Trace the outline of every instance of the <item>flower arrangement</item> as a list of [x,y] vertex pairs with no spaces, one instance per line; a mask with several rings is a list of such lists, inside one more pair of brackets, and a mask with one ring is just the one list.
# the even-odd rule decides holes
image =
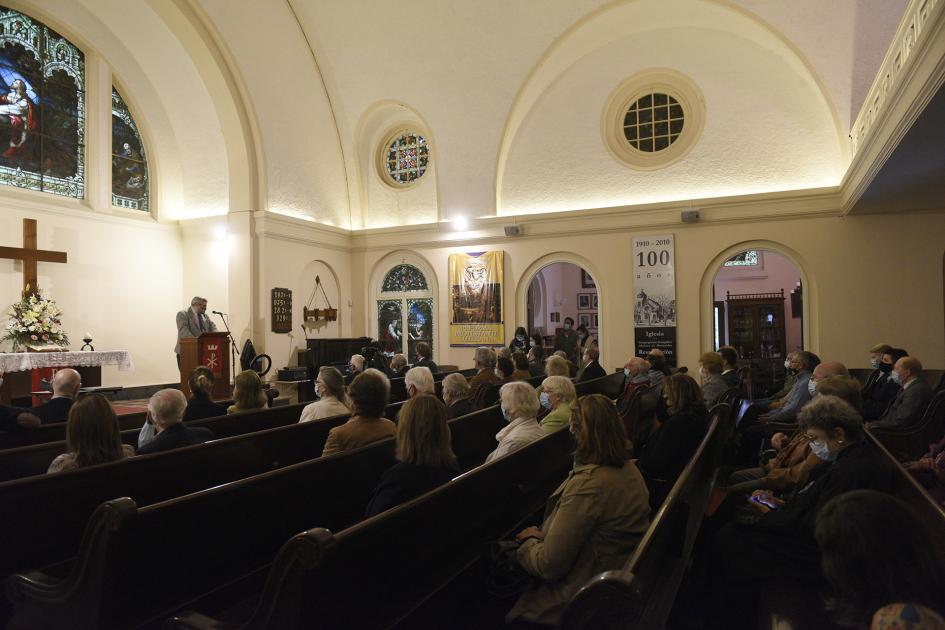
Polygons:
[[7,313],[10,318],[4,328],[5,334],[0,341],[12,340],[14,350],[25,348],[50,348],[59,347],[64,349],[68,347],[68,338],[61,326],[61,311],[53,300],[43,298],[38,290],[35,294],[28,292],[20,301],[10,306]]

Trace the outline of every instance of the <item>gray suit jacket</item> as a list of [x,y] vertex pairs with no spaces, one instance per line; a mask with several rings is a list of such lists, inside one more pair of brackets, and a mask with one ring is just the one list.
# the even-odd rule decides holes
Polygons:
[[710,408],[718,402],[719,397],[730,388],[722,379],[720,375],[715,375],[709,377],[702,385],[702,392],[706,406]]
[[183,337],[197,337],[203,332],[216,332],[217,328],[211,319],[205,314],[201,316],[204,327],[202,331],[196,313],[190,308],[177,312],[176,320],[178,335],[178,340],[175,349],[175,353],[180,355],[180,339]]
[[882,417],[869,425],[873,427],[887,427],[906,428],[920,420],[933,396],[934,392],[924,378],[918,377],[906,388],[901,390]]

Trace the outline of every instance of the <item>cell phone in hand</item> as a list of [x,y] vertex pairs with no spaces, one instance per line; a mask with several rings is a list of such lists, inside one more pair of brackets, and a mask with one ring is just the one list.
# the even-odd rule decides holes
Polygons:
[[778,510],[781,506],[766,497],[760,496],[752,496],[748,499],[765,506],[773,510]]

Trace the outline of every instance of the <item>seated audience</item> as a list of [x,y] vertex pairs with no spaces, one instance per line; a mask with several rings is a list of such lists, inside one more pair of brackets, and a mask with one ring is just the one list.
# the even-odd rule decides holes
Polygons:
[[506,347],[502,347],[495,351],[497,359],[502,358],[506,358],[510,360],[512,354],[510,350]]
[[728,387],[735,387],[740,386],[740,379],[738,373],[738,361],[739,359],[737,351],[731,346],[721,346],[718,351],[723,363],[721,377]]
[[435,384],[433,376],[430,370],[426,367],[412,367],[406,374],[404,383],[409,398],[422,394],[426,394],[435,395]]
[[917,460],[903,463],[904,467],[924,486],[929,490],[930,495],[941,505],[945,505],[945,436],[940,440],[930,445],[928,451]]
[[353,415],[346,423],[330,430],[322,454],[324,456],[353,449],[394,436],[396,432],[396,425],[391,421],[382,417],[389,399],[390,385],[388,378],[381,372],[373,368],[369,368],[355,377],[348,389],[348,395],[352,403]]
[[438,366],[432,359],[432,350],[429,344],[425,342],[419,342],[416,347],[417,362],[414,367],[427,367],[432,374],[438,373]]
[[70,409],[66,429],[66,453],[57,456],[49,466],[47,472],[52,473],[70,471],[85,467],[123,459],[134,455],[134,450],[131,446],[122,444],[119,421],[110,403],[102,395],[90,394],[75,402]]
[[[869,388],[865,387],[863,391],[864,401],[864,419],[868,421],[877,420],[884,414],[901,390],[900,386],[891,376],[894,366],[899,359],[909,356],[906,350],[898,348],[891,348],[883,353],[878,369],[880,375],[875,378]],[[871,373],[870,378],[874,377]]]
[[891,380],[900,385],[901,389],[886,411],[879,419],[868,424],[869,428],[907,428],[920,420],[934,394],[932,388],[922,377],[922,364],[916,357],[903,357],[897,361],[891,374]]
[[574,320],[570,317],[565,317],[562,328],[557,329],[554,340],[554,350],[564,352],[564,358],[572,362],[577,359],[578,335],[573,329],[574,325]]
[[704,401],[707,407],[711,407],[715,405],[723,393],[727,391],[730,387],[721,379],[722,367],[722,359],[720,354],[716,352],[706,352],[699,358],[700,374],[702,381],[701,389]]
[[888,353],[894,348],[887,344],[877,344],[869,350],[870,357],[869,361],[872,371],[867,378],[863,386],[863,391],[864,397],[875,386],[886,380],[888,373],[880,369],[882,363],[883,355]]
[[624,367],[624,371],[625,383],[623,391],[617,401],[617,409],[619,413],[622,413],[632,397],[635,391],[642,388],[646,389],[650,387],[650,381],[648,373],[650,367],[645,360],[639,357],[634,356],[627,361]]
[[[785,400],[784,404],[762,416],[764,420],[771,422],[786,423],[795,423],[800,410],[812,397],[810,382],[814,370],[820,363],[820,359],[815,354],[805,351],[795,352],[795,360],[790,366],[796,370],[795,384]],[[822,376],[828,376],[825,372]]]
[[573,382],[569,378],[562,376],[553,376],[545,378],[541,386],[540,405],[550,412],[541,419],[540,425],[545,434],[551,433],[563,427],[567,426],[570,420],[572,407],[577,397]]
[[451,434],[447,422],[446,406],[434,396],[429,394],[419,394],[406,402],[400,412],[396,435],[396,454],[398,462],[383,474],[367,507],[366,516],[370,517],[425,493],[449,481],[459,473],[457,461],[451,449]]
[[727,524],[718,532],[710,546],[715,557],[708,565],[720,569],[712,578],[717,591],[715,600],[721,608],[741,619],[757,619],[756,596],[765,580],[788,577],[815,582],[820,578],[820,554],[814,539],[815,521],[823,506],[831,499],[850,490],[863,489],[891,491],[893,474],[882,453],[865,440],[865,433],[861,417],[849,403],[835,396],[821,395],[804,407],[798,418],[800,430],[806,433],[813,454],[830,464],[820,476],[787,501],[768,491],[759,489],[748,499],[759,515],[753,522],[735,522]]
[[529,350],[526,356],[528,363],[528,369],[530,377],[534,377],[543,375],[545,370],[541,356],[541,352],[533,345]]
[[533,387],[523,382],[511,382],[502,386],[499,393],[501,410],[504,418],[509,424],[496,434],[497,448],[488,455],[485,461],[489,462],[521,448],[545,435],[536,419],[540,406],[537,392]]
[[698,384],[687,374],[678,373],[664,378],[663,394],[669,415],[649,437],[638,451],[637,465],[646,480],[653,509],[659,508],[678,476],[689,462],[705,435],[707,428],[708,413]]
[[145,455],[205,442],[213,439],[214,435],[211,430],[203,427],[189,427],[184,425],[182,421],[187,405],[187,399],[179,389],[162,389],[154,394],[148,402],[148,421],[154,425],[156,434],[152,439],[138,449],[138,455]]
[[765,409],[770,410],[781,407],[785,402],[787,397],[794,385],[797,371],[791,365],[796,362],[796,352],[789,352],[784,362],[785,376],[781,389],[766,398],[753,401],[753,404]]
[[197,366],[189,376],[189,385],[192,396],[188,403],[184,414],[183,421],[188,421],[227,415],[227,407],[213,402],[212,395],[215,378],[212,371],[207,366]]
[[538,333],[531,335],[530,350],[533,350],[534,356],[539,363],[543,363],[545,358],[544,343],[542,335]]
[[233,393],[234,404],[227,409],[228,414],[244,413],[259,410],[266,407],[268,400],[263,389],[261,380],[256,372],[252,370],[245,370],[235,377]]
[[648,366],[648,374],[650,381],[650,387],[656,392],[661,392],[665,376],[671,373],[666,365],[664,354],[656,348],[647,355],[646,359]]
[[351,411],[349,402],[344,387],[344,378],[338,369],[330,366],[321,366],[315,382],[315,390],[318,400],[307,405],[302,411],[299,422],[306,422],[344,415],[348,415]]
[[52,379],[53,396],[46,402],[34,408],[22,410],[23,414],[35,416],[41,424],[57,423],[66,421],[70,410],[82,385],[80,373],[71,368],[57,370]]
[[472,376],[469,380],[469,384],[472,392],[470,397],[475,400],[480,388],[486,386],[499,385],[499,379],[495,373],[497,355],[491,348],[485,347],[480,347],[476,349],[474,356],[474,366],[477,371],[476,375]]
[[524,353],[528,351],[530,347],[529,339],[525,327],[517,327],[514,337],[507,348],[513,353],[520,352]]
[[529,369],[529,362],[524,352],[519,351],[512,354],[512,359],[515,369],[512,374],[512,380],[525,380],[530,378],[533,376]]
[[554,357],[558,357],[564,360],[567,366],[568,370],[568,376],[571,378],[575,378],[579,367],[567,356],[565,352],[560,350],[554,352],[553,355]]
[[605,376],[607,374],[599,362],[599,351],[596,344],[585,348],[583,355],[583,367],[582,372],[578,378],[578,382],[584,382]]
[[495,369],[495,372],[500,384],[504,384],[515,380],[512,376],[515,370],[514,364],[511,358],[500,356],[497,359],[497,365]]
[[465,377],[458,372],[447,375],[442,382],[443,390],[443,399],[447,407],[447,414],[450,419],[470,414],[477,410],[470,397],[471,392],[469,384]]
[[545,518],[540,528],[528,527],[517,535],[518,547],[516,557],[523,569],[538,580],[518,600],[506,617],[507,622],[522,620],[533,623],[555,625],[572,596],[592,577],[604,571],[618,569],[624,565],[648,528],[650,510],[646,486],[640,473],[630,459],[624,428],[611,401],[601,394],[583,397],[576,405],[571,424],[576,442],[573,470],[548,500]]
[[365,367],[365,357],[360,354],[353,354],[349,360],[348,369],[348,375],[352,376],[352,377],[364,371]]
[[902,501],[890,495],[870,490],[858,490],[843,494],[826,503],[817,517],[815,535],[822,556],[821,565],[829,594],[826,605],[836,622],[843,626],[880,630],[907,629],[945,629],[945,562],[927,525]]
[[[733,472],[730,476],[726,490],[730,494],[746,493],[759,489],[783,491],[802,486],[806,483],[811,473],[826,462],[811,452],[807,435],[803,431],[798,431],[791,437],[784,433],[775,433],[771,439],[772,449],[760,467],[749,468]],[[859,413],[862,408],[862,400],[858,381],[848,376],[829,376],[818,382],[816,396],[836,396],[847,402]]]
[[391,373],[393,378],[404,377],[408,369],[408,363],[405,355],[398,353],[391,358],[390,367]]

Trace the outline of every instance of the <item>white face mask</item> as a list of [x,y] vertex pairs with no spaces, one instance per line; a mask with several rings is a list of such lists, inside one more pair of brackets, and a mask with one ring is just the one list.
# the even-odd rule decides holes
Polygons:
[[820,459],[824,461],[834,461],[837,457],[837,452],[831,452],[826,442],[822,440],[816,440],[810,442],[811,451]]
[[900,372],[893,370],[890,375],[891,380],[898,385],[902,386],[902,377]]
[[870,364],[872,369],[878,369],[880,364],[880,359],[875,358],[871,358],[870,360]]
[[624,369],[624,373],[625,377],[629,377],[631,376],[630,369],[625,367]]
[[786,359],[783,364],[785,369],[789,369],[790,367],[790,360]]
[[503,375],[502,375],[501,371],[497,368],[494,369],[494,374],[499,378],[501,379]]
[[816,382],[812,377],[808,382],[808,390],[811,397],[814,397],[816,394]]

